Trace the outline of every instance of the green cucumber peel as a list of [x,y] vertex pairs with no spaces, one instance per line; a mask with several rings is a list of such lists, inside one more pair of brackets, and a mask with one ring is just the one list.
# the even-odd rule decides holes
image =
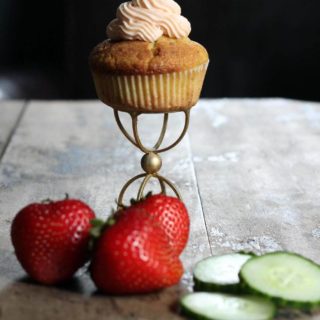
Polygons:
[[273,319],[276,313],[276,307],[270,300],[259,297],[249,296],[236,296],[225,294],[201,292],[192,293],[185,296],[180,300],[181,313],[188,317],[197,320],[269,320]]
[[219,292],[232,293],[241,293],[242,290],[238,274],[241,268],[244,263],[251,259],[252,255],[247,253],[234,253],[223,255],[210,257],[199,262],[195,267],[193,276],[194,278],[194,287],[195,291]]
[[310,311],[320,307],[320,266],[314,262],[296,253],[284,252],[275,252],[256,257],[254,257],[246,262],[241,269],[239,274],[243,291],[255,295],[264,297],[273,301],[278,307],[289,307],[305,311]]

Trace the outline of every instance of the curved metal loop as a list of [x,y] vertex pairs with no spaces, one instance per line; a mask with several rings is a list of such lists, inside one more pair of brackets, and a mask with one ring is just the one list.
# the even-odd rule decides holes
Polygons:
[[181,200],[181,197],[179,193],[173,184],[169,181],[161,176],[160,176],[156,174],[152,175],[153,174],[150,174],[146,176],[141,185],[138,194],[137,199],[138,201],[142,199],[144,195],[144,191],[147,185],[152,178],[156,178],[159,182],[162,194],[166,195],[166,184],[171,188],[180,200]]
[[164,139],[167,130],[169,114],[167,113],[164,114],[164,118],[160,135],[156,143],[152,149],[147,149],[149,148],[144,147],[139,136],[138,131],[138,117],[140,114],[135,112],[131,113],[129,113],[132,119],[132,126],[137,129],[135,129],[137,133],[134,137],[131,136],[126,129],[122,123],[118,110],[114,109],[114,114],[117,124],[121,131],[128,140],[135,146],[139,148],[142,152],[147,153],[157,151],[161,145]]
[[157,175],[157,178],[159,182],[161,189],[161,193],[165,195],[166,195],[166,186],[162,179]]
[[179,199],[182,200],[182,198],[179,192],[174,185],[170,181],[163,177],[159,175],[145,174],[140,174],[133,178],[128,181],[122,189],[119,196],[117,203],[118,203],[118,209],[122,209],[126,207],[123,202],[123,199],[128,188],[136,181],[142,178],[144,178],[144,179],[140,186],[137,196],[137,201],[141,200],[144,196],[144,192],[146,188],[146,187],[152,178],[153,178],[157,179],[160,185],[162,194],[166,194],[166,185],[168,185]]
[[159,182],[161,189],[161,193],[165,195],[167,194],[166,189],[166,184],[170,187],[177,197],[181,200],[182,198],[176,187],[175,187],[173,183],[172,183],[167,179],[159,175],[153,175],[149,174],[151,175],[147,175],[141,185],[138,193],[137,200],[141,200],[142,199],[144,195],[144,191],[148,183],[152,178],[156,178]]
[[144,192],[145,189],[148,183],[153,176],[153,175],[150,174],[146,176],[141,185],[138,192],[137,196],[137,200],[139,201],[143,198]]
[[121,191],[118,198],[117,203],[118,209],[125,208],[124,204],[123,203],[123,199],[125,194],[127,190],[130,186],[132,184],[137,180],[138,180],[147,176],[149,174],[144,173],[136,176],[128,181],[124,186]]
[[167,179],[162,176],[158,175],[159,182],[161,179],[163,184],[164,183],[168,185],[172,190],[174,192],[178,199],[182,201],[182,197],[181,195],[177,189],[174,185],[173,183],[172,183]]
[[149,149],[145,147],[144,146],[141,141],[138,130],[138,115],[132,115],[132,124],[134,137],[136,144],[136,146],[138,146],[142,152],[147,153],[154,152],[158,153],[162,153],[167,151],[173,148],[179,144],[186,134],[190,123],[190,110],[186,110],[188,111],[184,111],[185,117],[185,122],[183,130],[178,139],[173,143],[167,147],[166,148],[158,149],[162,143],[164,139],[167,128],[168,116],[168,114],[165,114],[164,123],[163,125],[161,134],[159,139],[155,147],[159,147],[156,149]]
[[[139,148],[139,147],[136,142],[134,138],[131,136],[123,125],[120,118],[118,110],[114,109],[114,114],[117,124],[121,131],[128,140],[135,146]],[[130,116],[133,117],[135,116],[137,119],[137,115],[131,114],[130,112]]]
[[132,120],[132,125],[134,137],[136,144],[136,145],[141,151],[145,153],[149,153],[154,152],[159,153],[158,149],[161,145],[164,139],[167,130],[168,124],[169,115],[170,114],[166,113],[164,115],[163,122],[160,135],[155,145],[152,149],[150,149],[144,146],[142,142],[139,134],[138,125],[138,116],[141,114],[135,115],[137,114],[131,114]]
[[173,148],[179,144],[182,141],[186,134],[188,130],[190,123],[190,109],[185,111],[184,110],[185,118],[185,122],[183,130],[178,139],[173,143],[167,147],[156,151],[159,153],[162,153],[167,151]]
[[166,113],[164,115],[163,123],[160,135],[158,140],[154,146],[153,148],[154,150],[158,150],[161,145],[162,144],[165,137],[166,131],[167,131],[169,115],[170,114]]

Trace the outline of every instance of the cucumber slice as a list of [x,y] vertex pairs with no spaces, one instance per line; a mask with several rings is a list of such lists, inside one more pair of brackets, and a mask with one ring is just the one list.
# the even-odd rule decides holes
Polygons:
[[206,320],[266,320],[273,319],[276,313],[276,309],[273,303],[266,299],[257,297],[245,296],[240,297],[223,294],[199,292],[197,293],[192,293],[186,296],[181,299],[181,309],[183,314],[193,319]]
[[297,254],[282,252],[276,252],[253,258],[248,261],[242,268],[240,272],[240,277],[244,285],[250,291],[271,298],[277,304],[281,306],[285,306],[309,310],[320,305],[320,266],[309,260]]
[[197,291],[202,291],[217,292],[215,291],[230,293],[238,293],[241,291],[240,284],[240,280],[238,275],[241,267],[253,256],[249,254],[235,253],[219,256],[211,257],[201,261],[195,266],[194,273],[194,289]]

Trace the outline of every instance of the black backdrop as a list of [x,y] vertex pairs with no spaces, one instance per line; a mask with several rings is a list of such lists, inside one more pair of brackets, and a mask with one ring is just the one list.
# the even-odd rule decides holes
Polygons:
[[[202,96],[211,97],[246,97],[279,96],[320,101],[319,79],[320,75],[320,0],[179,0],[184,15],[191,21],[193,29],[191,38],[205,45],[211,57],[211,63]],[[37,89],[25,90],[24,95],[32,97],[80,98],[94,98],[95,94],[88,69],[87,58],[92,47],[105,38],[105,29],[108,22],[115,17],[116,8],[123,1],[115,0],[93,0],[89,1],[71,0],[40,1],[8,0],[0,0],[0,62],[1,73],[14,80],[23,78],[23,74],[27,75],[29,86],[34,82]]]

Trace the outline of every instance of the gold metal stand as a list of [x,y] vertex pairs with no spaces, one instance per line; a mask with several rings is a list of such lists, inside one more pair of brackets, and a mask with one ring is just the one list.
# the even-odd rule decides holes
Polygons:
[[190,121],[190,110],[184,111],[185,118],[185,122],[183,130],[178,139],[173,143],[167,147],[160,148],[163,143],[168,126],[169,113],[163,113],[163,123],[160,135],[154,147],[151,149],[146,148],[142,143],[139,135],[138,124],[138,118],[143,113],[133,112],[128,112],[131,118],[133,134],[133,136],[126,130],[121,121],[118,110],[114,110],[115,119],[120,129],[127,139],[135,146],[145,153],[141,160],[141,166],[145,173],[136,176],[128,181],[121,190],[117,203],[118,203],[118,208],[125,208],[123,201],[127,189],[135,182],[140,179],[143,179],[138,192],[137,200],[141,200],[143,198],[146,187],[152,178],[157,179],[160,185],[162,194],[166,194],[166,186],[170,187],[179,199],[181,199],[181,195],[175,186],[167,179],[159,174],[159,172],[162,166],[162,161],[159,154],[167,151],[178,145],[184,137],[188,129]]

